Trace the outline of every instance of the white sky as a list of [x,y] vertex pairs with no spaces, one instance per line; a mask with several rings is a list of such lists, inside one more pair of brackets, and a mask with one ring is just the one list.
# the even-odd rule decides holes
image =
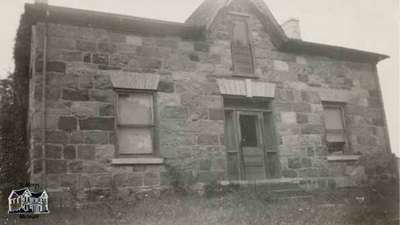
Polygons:
[[[303,40],[342,46],[386,54],[392,57],[380,63],[378,66],[391,139],[392,150],[400,157],[400,141],[399,116],[400,112],[399,71],[399,0],[264,0],[268,5],[277,19],[281,23],[291,17],[300,18]],[[50,4],[76,8],[88,9],[165,20],[183,22],[203,0],[100,0],[49,0]],[[13,67],[12,54],[15,36],[19,21],[19,17],[23,10],[23,4],[34,0],[1,0],[0,15],[0,25],[3,31],[0,37],[0,78],[4,77],[7,71],[11,71]]]

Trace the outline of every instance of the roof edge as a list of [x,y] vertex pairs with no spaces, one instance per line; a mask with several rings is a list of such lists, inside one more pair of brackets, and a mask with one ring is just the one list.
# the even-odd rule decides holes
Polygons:
[[[45,6],[37,4],[31,4],[27,3],[25,6],[25,13],[32,15],[36,22],[42,22],[46,19],[51,23],[66,24],[99,28],[103,29],[112,30],[119,32],[137,33],[166,36],[167,35],[176,35],[186,39],[205,39],[204,29],[199,27],[193,26],[183,23],[166,21],[118,14],[80,9],[56,6],[49,5]],[[48,17],[46,18],[46,13],[47,9],[49,13]]]
[[[35,22],[42,22],[46,19],[50,22],[60,24],[64,24],[91,27],[129,33],[137,33],[145,35],[153,35],[166,36],[170,35],[183,37],[183,39],[202,40],[206,40],[206,31],[207,27],[193,25],[185,23],[174,22],[110,13],[79,9],[49,5],[31,4],[27,3],[25,6],[25,13],[30,14]],[[262,1],[256,0],[250,0],[252,7],[265,21],[266,28],[272,36],[272,40],[278,49],[286,52],[303,53],[340,59],[359,62],[373,62],[377,63],[382,60],[389,58],[387,55],[349,48],[324,44],[309,42],[301,40],[289,38],[278,23],[266,4]],[[50,11],[48,17],[46,18],[46,10]]]
[[390,57],[387,55],[361,50],[350,48],[319,43],[311,42],[295,39],[291,39],[289,38],[287,42],[278,49],[288,52],[300,53],[304,53],[312,55],[324,56],[337,59],[353,61],[360,62],[370,62],[377,63]]

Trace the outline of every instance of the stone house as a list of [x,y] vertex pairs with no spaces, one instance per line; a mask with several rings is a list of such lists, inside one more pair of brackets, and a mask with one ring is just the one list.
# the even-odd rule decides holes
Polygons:
[[[309,190],[360,185],[364,178],[364,168],[357,162],[362,155],[377,152],[390,152],[386,123],[376,65],[387,56],[369,52],[302,41],[298,20],[292,19],[280,26],[262,0],[205,0],[185,23],[179,23],[52,6],[45,3],[26,4],[25,12],[30,28],[29,120],[31,168],[31,181],[45,185],[49,192],[62,193],[66,190],[75,190],[82,199],[89,189],[107,197],[112,193],[132,193],[139,190],[156,189],[168,186],[172,180],[179,179],[187,185],[217,181],[224,183],[292,183]],[[179,173],[171,176],[171,168]]]

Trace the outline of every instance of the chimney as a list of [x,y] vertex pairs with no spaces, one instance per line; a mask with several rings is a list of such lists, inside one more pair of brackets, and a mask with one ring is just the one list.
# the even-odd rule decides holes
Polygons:
[[48,5],[48,0],[35,0],[34,2],[35,4],[39,4]]
[[288,37],[293,39],[297,39],[301,40],[302,39],[301,37],[300,22],[298,18],[290,18],[290,19],[283,23],[281,26],[284,31]]

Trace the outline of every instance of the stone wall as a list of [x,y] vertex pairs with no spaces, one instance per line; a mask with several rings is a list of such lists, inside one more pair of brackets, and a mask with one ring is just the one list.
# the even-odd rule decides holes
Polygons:
[[349,148],[352,154],[369,154],[373,152],[386,152],[390,151],[388,146],[383,107],[375,64],[346,61],[319,56],[292,54],[281,52],[274,46],[264,28],[262,23],[244,1],[235,1],[220,14],[212,25],[209,40],[214,43],[220,43],[219,55],[227,54],[224,58],[225,65],[217,65],[214,74],[218,75],[230,69],[229,53],[231,28],[229,25],[235,15],[228,13],[232,11],[251,16],[248,20],[254,47],[256,76],[263,81],[275,83],[277,87],[273,104],[276,125],[280,143],[279,149],[281,162],[281,176],[288,178],[323,177],[338,177],[338,186],[349,186],[353,185],[349,178],[354,174],[362,173],[358,161],[338,161],[328,163],[326,145],[324,141],[324,129],[322,101],[339,102],[345,103],[345,122],[348,130]]
[[141,73],[161,75],[157,94],[157,113],[159,120],[159,157],[165,158],[167,165],[178,168],[185,183],[207,182],[226,179],[226,159],[224,143],[224,121],[223,98],[220,94],[216,80],[218,76],[232,77],[232,64],[230,48],[230,16],[224,12],[230,10],[250,14],[251,37],[254,47],[256,76],[263,81],[275,83],[277,88],[273,104],[275,123],[277,129],[282,178],[342,177],[358,167],[356,162],[336,168],[326,160],[327,153],[323,138],[324,134],[322,101],[346,101],[346,124],[350,131],[349,142],[354,154],[364,154],[375,151],[385,151],[387,143],[383,110],[375,65],[350,62],[316,56],[290,54],[278,51],[272,43],[262,24],[241,1],[237,1],[215,19],[206,41],[183,40],[177,37],[142,36],[114,32],[100,29],[65,25],[50,24],[48,30],[46,97],[46,128],[44,145],[42,139],[42,77],[44,25],[39,23],[33,32],[31,94],[30,110],[31,132],[32,181],[38,183],[46,182],[48,188],[55,191],[68,190],[78,198],[86,198],[93,193],[97,196],[109,196],[113,194],[130,194],[140,190],[168,185],[171,180],[164,165],[112,165],[111,160],[116,157],[115,98],[110,76],[117,71],[134,74]]

